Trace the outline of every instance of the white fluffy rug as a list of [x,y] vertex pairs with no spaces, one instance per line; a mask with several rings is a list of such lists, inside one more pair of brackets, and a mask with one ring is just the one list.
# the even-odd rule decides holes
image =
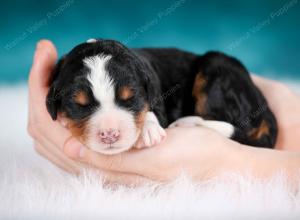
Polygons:
[[231,176],[230,181],[221,178],[207,182],[192,184],[185,176],[166,186],[146,186],[138,188],[129,188],[121,187],[113,189],[103,187],[100,178],[91,173],[81,177],[75,177],[65,173],[37,155],[33,150],[30,138],[26,135],[27,105],[27,90],[25,86],[16,86],[14,87],[0,87],[0,101],[1,105],[0,112],[1,121],[0,144],[1,151],[0,158],[0,219],[114,219],[223,219],[300,219],[300,193],[293,193],[287,189],[284,176],[278,176],[264,182],[250,178],[246,178],[236,175]]

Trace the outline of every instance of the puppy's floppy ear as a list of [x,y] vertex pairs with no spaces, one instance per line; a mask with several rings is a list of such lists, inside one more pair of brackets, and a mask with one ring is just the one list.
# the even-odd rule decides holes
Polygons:
[[138,66],[138,71],[140,74],[142,81],[143,87],[145,91],[146,95],[146,100],[148,103],[149,107],[149,111],[155,112],[154,113],[162,126],[165,127],[168,125],[168,120],[167,122],[164,104],[162,96],[162,92],[161,88],[160,81],[154,69],[150,64],[144,57],[138,56],[138,54],[135,54],[136,58],[141,62],[137,62]]
[[165,109],[162,94],[160,84],[158,77],[152,68],[148,68],[147,72],[144,73],[144,88],[146,93],[147,101],[149,105],[149,110],[153,112],[155,114],[161,125],[161,126],[165,127],[169,124],[166,118]]
[[59,60],[54,69],[52,72],[52,73],[49,84],[50,84],[50,88],[46,98],[46,106],[48,111],[51,116],[52,119],[55,120],[57,119],[57,115],[59,107],[60,107],[61,95],[62,95],[58,87],[57,79],[61,70],[64,60],[64,57]]
[[156,98],[158,97],[160,93],[160,89],[158,85],[158,80],[156,79],[156,75],[153,73],[151,69],[148,69],[150,70],[146,72],[144,76],[144,88],[147,95],[147,100],[150,105],[150,109],[152,109],[156,103],[157,102]]
[[49,113],[52,119],[55,120],[57,119],[57,115],[58,109],[60,105],[60,96],[59,92],[56,87],[57,87],[54,82],[51,86],[46,99],[46,106]]
[[139,62],[137,62],[138,66],[138,71],[136,72],[141,72],[140,76],[141,76],[142,81],[144,89],[146,93],[146,98],[150,108],[151,111],[153,103],[154,102],[156,97],[161,93],[159,82],[159,80],[156,74],[155,75],[155,71],[146,59],[140,56],[137,55],[139,54],[135,54],[136,57]]

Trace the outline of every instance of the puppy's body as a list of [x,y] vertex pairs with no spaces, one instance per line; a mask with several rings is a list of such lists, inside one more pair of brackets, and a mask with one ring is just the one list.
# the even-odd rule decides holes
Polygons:
[[166,125],[180,118],[193,115],[201,116],[202,119],[221,121],[227,122],[234,126],[235,130],[231,138],[245,144],[263,147],[271,147],[275,144],[277,133],[277,126],[275,118],[262,94],[253,83],[247,70],[237,59],[218,52],[209,52],[201,56],[175,49],[141,49],[135,51],[151,64],[160,80],[162,94],[168,94],[164,101],[165,117],[160,121],[163,125],[167,119]]
[[[56,120],[57,114],[68,120],[70,130],[88,146],[97,151],[110,154],[128,150],[141,135],[146,145],[150,146],[161,141],[165,134],[161,127],[173,126],[192,125],[207,126],[239,142],[255,146],[268,147],[274,146],[277,133],[276,121],[260,91],[256,88],[250,78],[249,74],[238,60],[217,52],[210,52],[201,56],[175,49],[128,49],[118,42],[109,40],[95,40],[76,47],[58,63],[53,75],[52,85],[47,98],[47,106],[52,118]],[[199,117],[186,117],[187,116],[201,116]]]

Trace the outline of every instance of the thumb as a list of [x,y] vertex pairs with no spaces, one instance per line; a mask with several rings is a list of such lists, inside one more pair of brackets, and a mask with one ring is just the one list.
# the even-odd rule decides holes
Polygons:
[[38,42],[34,56],[33,63],[33,65],[30,72],[29,79],[29,88],[30,88],[35,92],[33,93],[37,93],[42,89],[44,89],[48,87],[49,79],[51,75],[51,72],[56,62],[57,56],[56,48],[55,47],[51,41],[47,40],[42,40]]
[[63,148],[64,153],[69,157],[73,159],[77,159],[83,156],[84,148],[85,148],[76,138],[72,137],[69,137],[65,142]]

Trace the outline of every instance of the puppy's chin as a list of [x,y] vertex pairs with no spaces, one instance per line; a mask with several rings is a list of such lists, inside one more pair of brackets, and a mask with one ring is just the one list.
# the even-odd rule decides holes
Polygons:
[[113,147],[101,148],[89,148],[92,150],[98,153],[104,154],[107,155],[112,155],[124,152],[132,148],[130,147],[132,146],[126,147],[128,148],[122,147],[115,147],[111,146]]

